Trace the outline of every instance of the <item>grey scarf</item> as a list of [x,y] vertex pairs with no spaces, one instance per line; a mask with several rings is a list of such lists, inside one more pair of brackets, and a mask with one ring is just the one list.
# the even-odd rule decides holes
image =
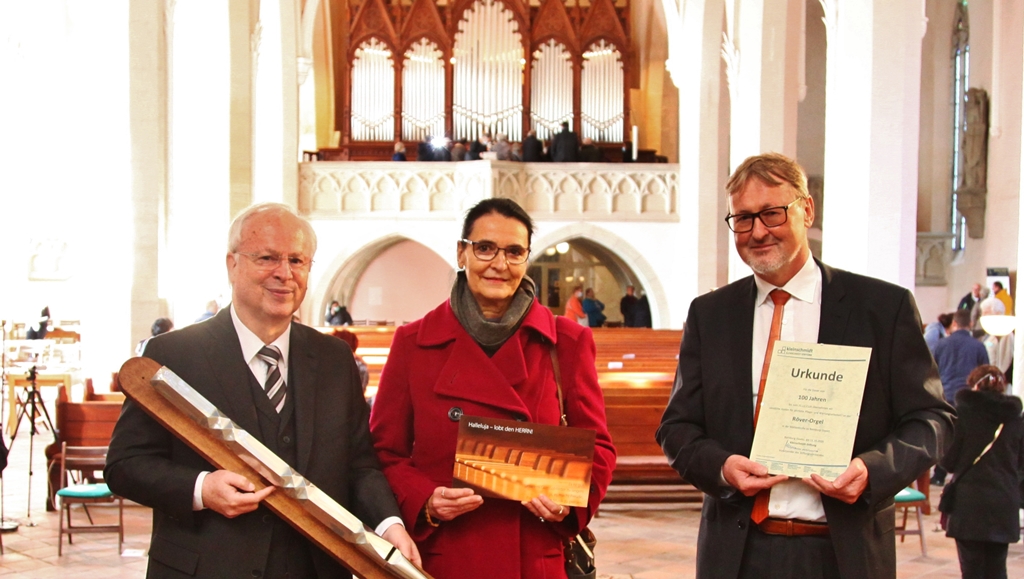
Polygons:
[[535,295],[535,284],[528,276],[524,276],[512,299],[508,309],[500,320],[494,321],[484,318],[481,308],[469,289],[465,271],[459,271],[451,293],[450,302],[454,315],[463,327],[483,349],[491,357],[518,329],[533,303]]

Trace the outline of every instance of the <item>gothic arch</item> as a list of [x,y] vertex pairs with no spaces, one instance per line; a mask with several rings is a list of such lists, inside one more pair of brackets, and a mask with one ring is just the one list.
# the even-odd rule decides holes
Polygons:
[[540,249],[555,245],[561,242],[582,239],[601,245],[606,250],[627,265],[636,274],[641,285],[646,289],[649,296],[653,324],[655,328],[671,328],[671,319],[666,291],[656,271],[637,249],[617,234],[589,223],[577,222],[537,236],[531,243],[532,247]]
[[310,310],[303,310],[303,318],[311,325],[321,325],[323,312],[336,295],[346,300],[350,299],[365,271],[382,253],[396,244],[406,241],[411,241],[421,245],[436,254],[446,263],[453,264],[455,253],[455,244],[451,243],[446,253],[428,240],[391,232],[349,252],[339,252],[325,267],[326,274],[319,279],[308,301]]

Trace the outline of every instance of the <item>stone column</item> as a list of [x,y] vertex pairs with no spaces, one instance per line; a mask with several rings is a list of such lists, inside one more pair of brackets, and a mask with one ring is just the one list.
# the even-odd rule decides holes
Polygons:
[[825,14],[827,39],[825,150],[825,197],[831,217],[823,225],[823,260],[831,265],[883,279],[914,289],[915,276],[921,45],[926,25],[923,3],[862,0],[821,0]]
[[159,293],[160,257],[165,249],[165,237],[168,172],[168,24],[166,17],[169,7],[164,0],[133,1],[128,5],[129,19],[129,106],[131,145],[131,195],[133,218],[133,259],[131,291],[131,328],[129,342],[120,349],[123,353],[130,352],[136,341],[148,336],[154,319],[169,316],[167,304]]
[[669,58],[666,67],[679,91],[679,196],[681,245],[675,253],[678,271],[682,272],[674,285],[684,293],[671,303],[679,305],[672,313],[672,327],[678,327],[685,319],[686,309],[693,298],[725,283],[726,279],[725,258],[728,254],[729,236],[723,220],[725,203],[723,174],[726,170],[728,159],[722,153],[719,121],[722,92],[728,89],[720,84],[722,23],[725,0],[691,0],[677,4],[674,0],[665,0],[666,25],[669,42]]
[[[787,58],[787,48],[791,51],[799,44],[786,42],[789,35],[801,33],[800,20],[803,11],[791,10],[789,0],[726,0],[727,29],[723,38],[722,55],[725,60],[731,106],[730,133],[730,172],[749,156],[767,152],[778,152],[796,157],[796,105],[798,96],[794,83],[797,78],[796,58]],[[729,254],[729,279],[734,280],[750,274],[750,270],[740,259],[734,249]]]
[[227,0],[168,0],[169,118],[167,229],[167,258],[160,261],[160,293],[169,299],[175,325],[180,326],[190,323],[203,312],[208,300],[229,295],[225,270],[226,232],[230,219],[231,79],[229,8]]
[[297,204],[298,176],[299,101],[298,96],[298,4],[297,0],[261,0],[259,10],[259,23],[253,37],[252,55],[255,74],[254,115],[254,202],[272,201],[283,202],[293,206]]

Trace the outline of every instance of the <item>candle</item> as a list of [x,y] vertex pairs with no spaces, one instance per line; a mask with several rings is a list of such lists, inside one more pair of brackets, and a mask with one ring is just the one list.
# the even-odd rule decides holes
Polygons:
[[633,124],[632,129],[632,159],[634,162],[637,160],[638,148],[638,126]]

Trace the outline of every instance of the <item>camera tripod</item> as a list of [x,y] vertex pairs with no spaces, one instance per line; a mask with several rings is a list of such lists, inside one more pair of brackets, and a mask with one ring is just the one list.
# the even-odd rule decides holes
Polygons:
[[29,381],[24,399],[19,401],[20,407],[18,411],[14,430],[11,437],[11,448],[13,446],[21,426],[22,419],[27,416],[29,424],[29,450],[27,511],[25,525],[31,527],[36,525],[31,519],[31,500],[33,471],[34,443],[35,435],[39,433],[36,423],[40,416],[44,417],[51,432],[55,432],[54,426],[37,385],[37,366],[32,366],[27,375]]

